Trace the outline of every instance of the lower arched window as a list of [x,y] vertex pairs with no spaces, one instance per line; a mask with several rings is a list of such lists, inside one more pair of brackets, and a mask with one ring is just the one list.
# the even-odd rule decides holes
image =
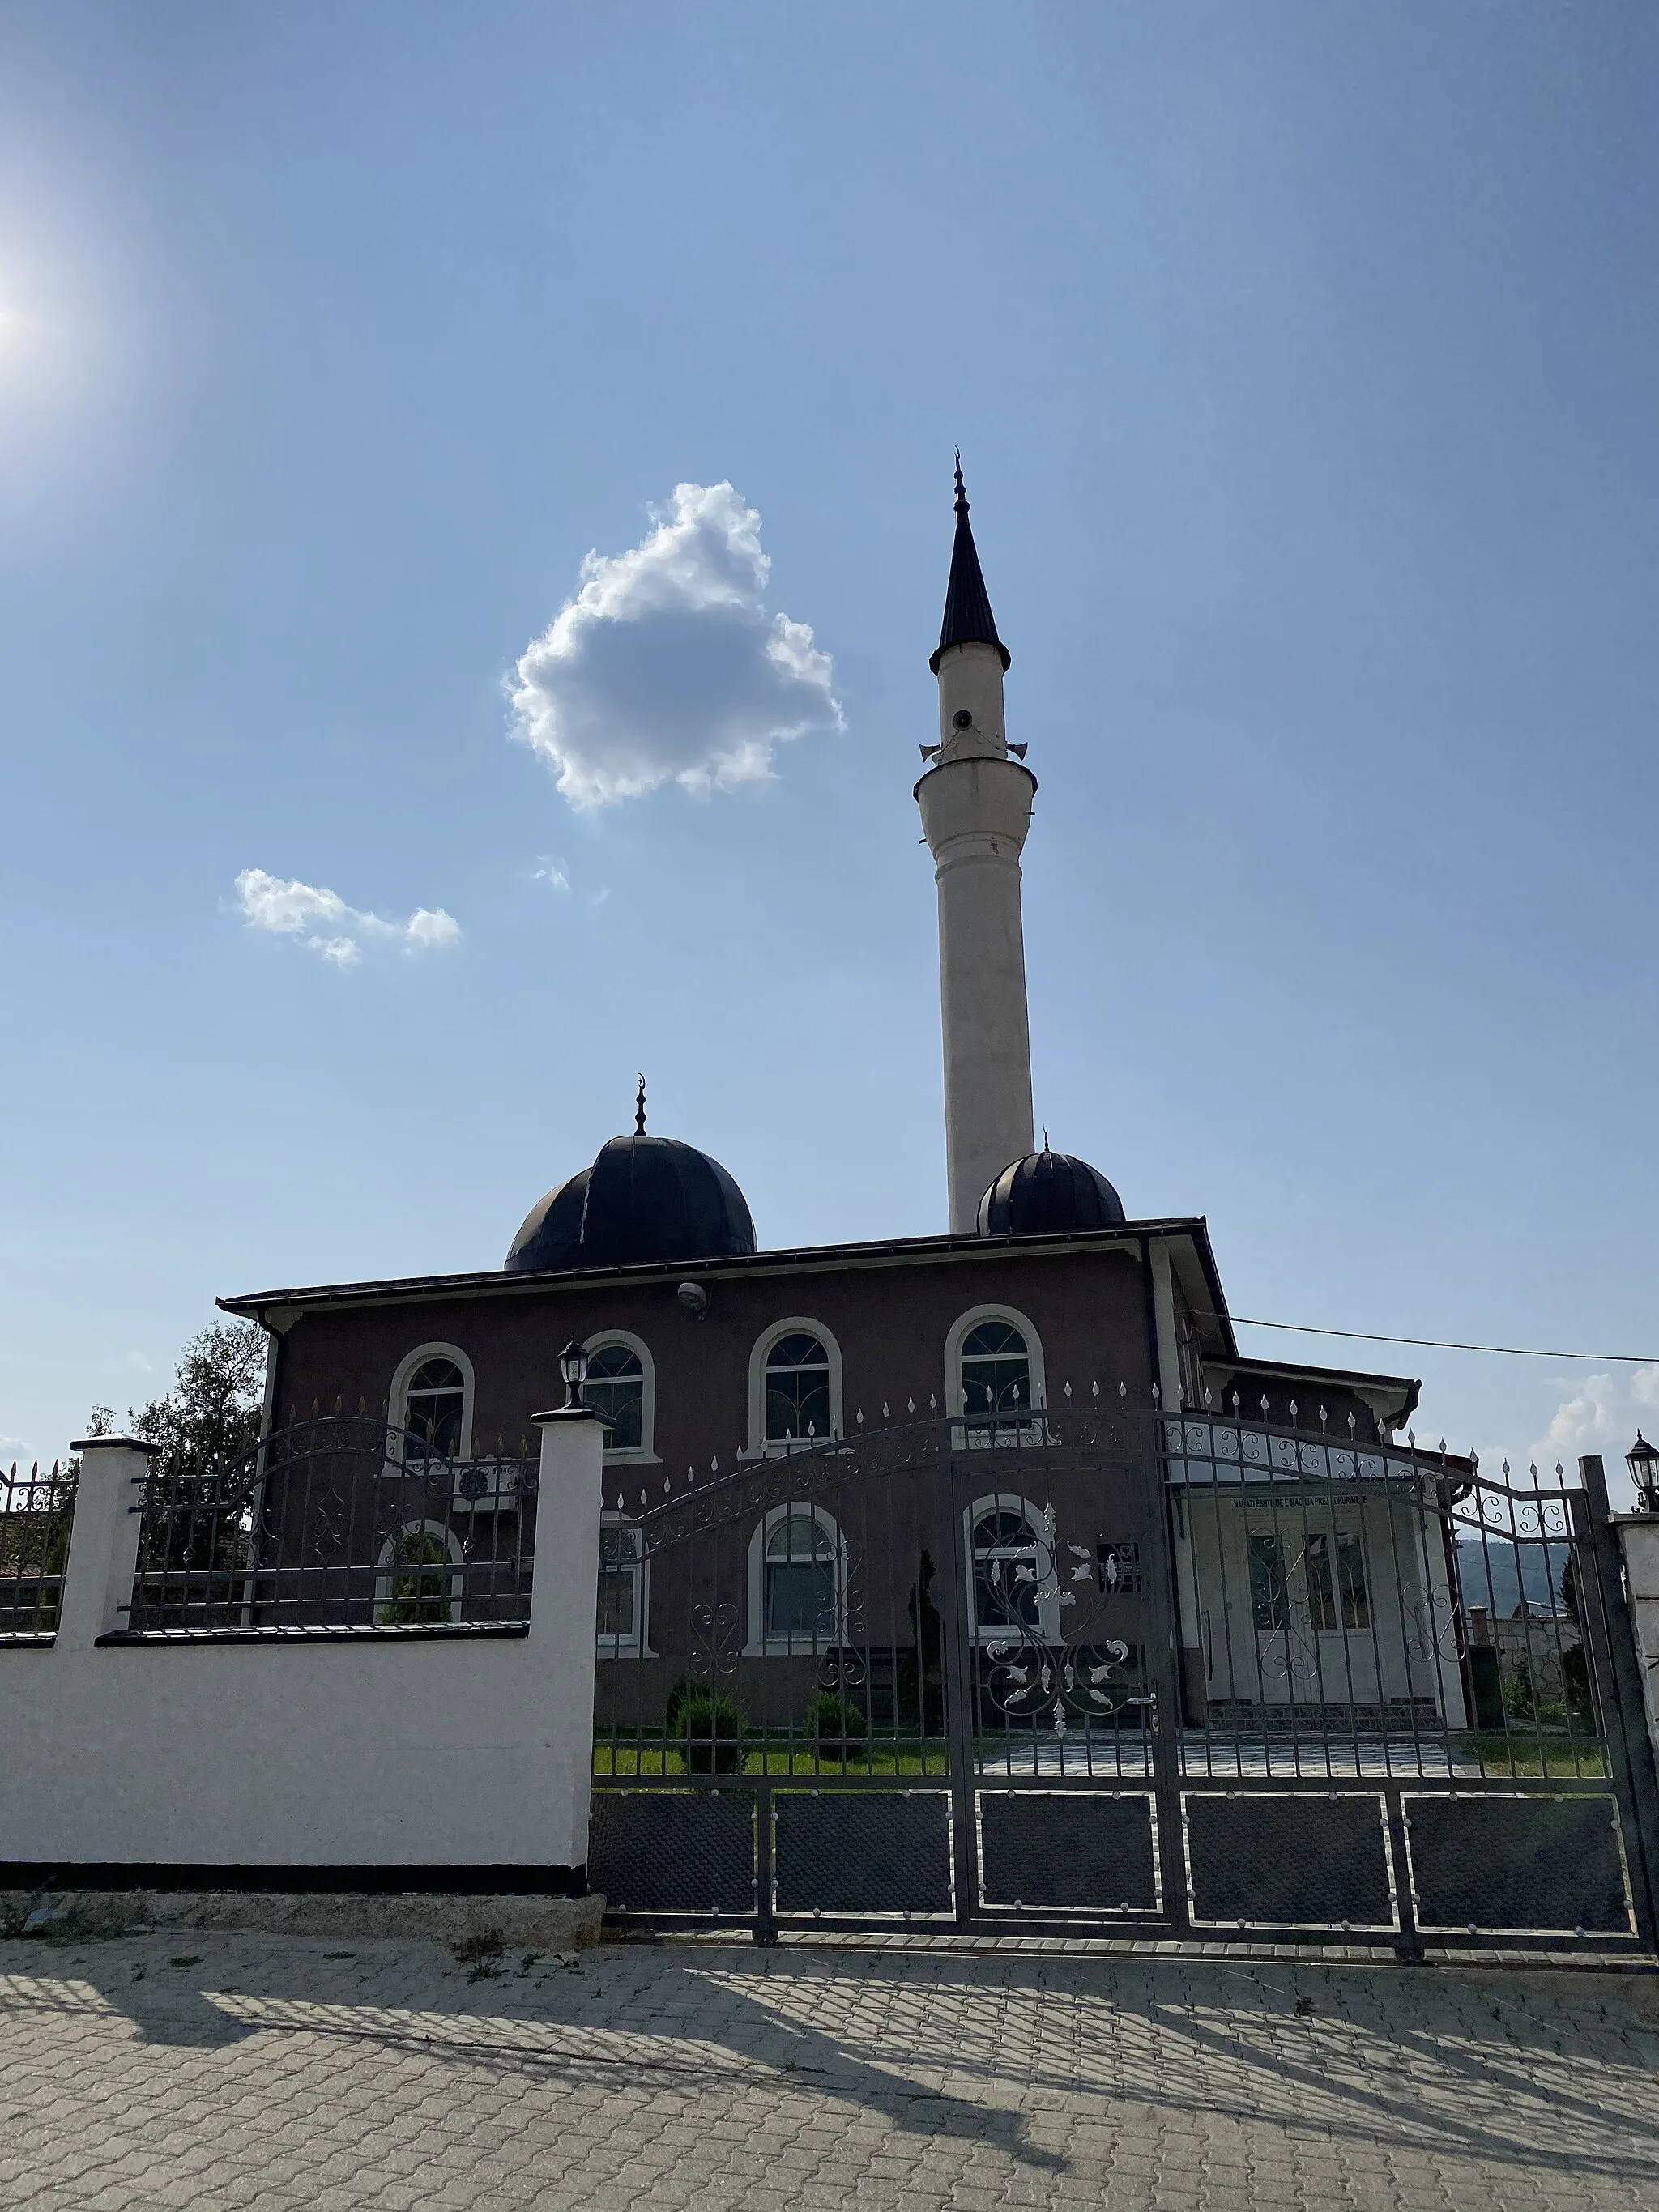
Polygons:
[[465,1589],[465,1567],[461,1547],[455,1534],[438,1522],[410,1522],[390,1535],[381,1547],[377,1563],[375,1589],[375,1623],[380,1626],[431,1625],[460,1619]]
[[809,1654],[830,1650],[844,1640],[846,1566],[844,1540],[834,1519],[822,1508],[799,1500],[773,1508],[754,1535],[750,1548],[749,1650],[774,1655]]
[[1053,1540],[1045,1515],[1028,1500],[1005,1492],[977,1500],[969,1512],[970,1602],[974,1636],[981,1644],[1032,1636],[1053,1641],[1058,1633],[1058,1605],[1054,1585]]
[[597,1616],[597,1652],[600,1658],[641,1656],[646,1650],[647,1571],[642,1529],[617,1513],[607,1511],[602,1516],[599,1540],[599,1572]]

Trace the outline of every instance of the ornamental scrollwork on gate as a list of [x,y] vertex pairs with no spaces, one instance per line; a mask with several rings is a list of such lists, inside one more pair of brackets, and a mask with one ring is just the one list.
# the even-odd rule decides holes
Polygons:
[[700,1601],[691,1607],[689,1662],[691,1674],[704,1682],[736,1674],[741,1644],[739,1607],[730,1600],[714,1602]]
[[[1155,1711],[1155,1692],[1136,1689],[1129,1666],[1131,1646],[1120,1637],[1068,1637],[1066,1628],[1085,1625],[1076,1619],[1077,1583],[1097,1587],[1097,1563],[1087,1547],[1058,1537],[1052,1504],[1018,1551],[989,1557],[975,1584],[1000,1615],[993,1637],[980,1645],[985,1665],[980,1686],[992,1707],[1009,1719],[1047,1720],[1056,1735],[1065,1735],[1072,1726],[1109,1720],[1133,1706]],[[1051,1637],[1042,1632],[1045,1611],[1059,1632]],[[1106,1595],[1115,1594],[1116,1577]],[[1085,1624],[1094,1626],[1092,1607]]]

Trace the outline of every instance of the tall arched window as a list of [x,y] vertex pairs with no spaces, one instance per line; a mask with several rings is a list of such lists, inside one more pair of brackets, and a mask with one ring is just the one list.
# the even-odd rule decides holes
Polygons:
[[961,1371],[963,1411],[969,1414],[1029,1413],[1032,1401],[1029,1349],[1023,1334],[1007,1321],[992,1320],[979,1323],[964,1339],[962,1350]]
[[766,1440],[770,1443],[827,1438],[830,1424],[830,1366],[826,1348],[816,1334],[793,1333],[776,1340],[768,1353],[766,1365]]
[[1011,1307],[978,1306],[960,1316],[948,1334],[945,1349],[946,1395],[951,1415],[969,1419],[969,1442],[995,1442],[1006,1437],[1018,1440],[1031,1428],[1031,1416],[1047,1404],[1042,1346],[1035,1328],[1025,1316]]
[[465,1383],[460,1370],[453,1361],[441,1355],[425,1360],[411,1376],[406,1391],[404,1425],[426,1442],[433,1452],[451,1459],[459,1455],[465,1406]]
[[[389,1395],[387,1416],[393,1430],[410,1431],[430,1452],[449,1460],[465,1460],[471,1453],[475,1389],[472,1365],[465,1352],[453,1344],[428,1343],[414,1347],[398,1365]],[[389,1442],[387,1473],[396,1472],[404,1455],[401,1443],[395,1435]],[[421,1456],[418,1446],[410,1443],[409,1456]]]
[[757,1455],[807,1449],[842,1434],[842,1366],[839,1348],[831,1332],[822,1323],[805,1316],[791,1316],[774,1323],[755,1343],[750,1362],[750,1453]]
[[586,1340],[589,1364],[583,1390],[584,1400],[605,1422],[605,1457],[610,1461],[654,1462],[654,1363],[643,1340],[626,1331],[604,1331]]
[[778,1656],[823,1652],[844,1641],[846,1566],[844,1539],[829,1512],[805,1501],[793,1501],[772,1508],[755,1533],[750,1549],[749,1652]]

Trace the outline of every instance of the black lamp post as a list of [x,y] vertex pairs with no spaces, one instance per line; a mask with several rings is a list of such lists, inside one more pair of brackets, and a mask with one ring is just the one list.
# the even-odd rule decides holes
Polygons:
[[580,1341],[573,1340],[562,1349],[559,1358],[560,1370],[567,1389],[566,1411],[580,1409],[582,1403],[581,1391],[588,1365],[588,1356]]
[[1636,1442],[1626,1456],[1636,1491],[1638,1510],[1659,1514],[1659,1449],[1644,1439],[1638,1430]]

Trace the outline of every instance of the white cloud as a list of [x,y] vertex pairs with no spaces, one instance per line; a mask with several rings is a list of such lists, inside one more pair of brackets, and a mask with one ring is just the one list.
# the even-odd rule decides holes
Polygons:
[[574,808],[589,810],[650,793],[672,780],[698,796],[770,776],[775,747],[811,732],[843,726],[829,655],[817,649],[811,625],[765,611],[764,594],[771,562],[760,546],[761,518],[726,482],[708,487],[681,483],[666,508],[650,510],[653,527],[637,546],[618,556],[587,555],[577,593],[526,651],[507,684],[515,735],[557,770],[557,787]]
[[296,936],[329,963],[344,969],[360,963],[365,941],[396,943],[407,953],[457,943],[462,934],[459,924],[443,909],[418,908],[406,921],[398,922],[350,907],[333,890],[274,878],[260,869],[246,869],[234,879],[239,908],[252,927],[272,933]]
[[1659,1362],[1583,1377],[1560,1404],[1530,1456],[1541,1471],[1551,1474],[1559,1461],[1571,1480],[1577,1480],[1577,1458],[1596,1452],[1602,1456],[1613,1503],[1628,1503],[1633,1495],[1624,1459],[1639,1427],[1652,1441],[1659,1421]]
[[532,872],[532,880],[545,882],[552,891],[563,893],[570,891],[571,884],[567,865],[563,860],[544,855]]

